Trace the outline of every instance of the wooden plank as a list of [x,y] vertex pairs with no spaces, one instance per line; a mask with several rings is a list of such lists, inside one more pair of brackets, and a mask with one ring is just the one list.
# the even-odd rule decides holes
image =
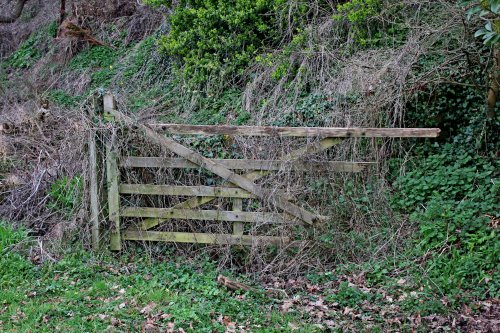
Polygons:
[[100,245],[100,236],[99,215],[100,211],[99,194],[98,187],[99,187],[97,166],[98,164],[97,156],[96,139],[96,131],[92,129],[89,132],[89,138],[88,142],[89,148],[89,185],[90,207],[90,217],[92,240],[92,246],[95,252],[99,249]]
[[103,118],[107,120],[112,121],[114,120],[113,112],[116,111],[116,102],[113,95],[112,95],[108,93],[103,96],[103,109],[104,113],[103,114]]
[[170,124],[148,124],[148,126],[156,131],[164,133],[182,135],[223,135],[246,136],[263,136],[286,137],[319,137],[323,138],[328,137],[336,138],[363,137],[398,137],[405,138],[414,137],[433,138],[439,135],[441,129],[435,128],[344,128],[322,127],[284,127],[262,126],[241,126],[219,125],[215,126],[209,125],[198,125]]
[[[194,197],[177,204],[169,209],[188,209],[195,208],[210,202],[217,197],[210,197]],[[157,225],[163,222],[168,220],[170,218],[148,218],[143,220],[141,226],[141,230],[146,230],[152,228]]]
[[[106,169],[108,198],[108,208],[109,220],[111,224],[110,247],[111,251],[117,251],[121,250],[120,202],[119,189],[119,171],[117,159],[118,155],[113,146],[114,136],[114,132],[112,138],[108,138],[106,145]],[[103,99],[104,111],[110,113],[116,111],[115,101],[112,95],[106,94]]]
[[[299,161],[269,160],[233,159],[211,159],[212,161],[217,162],[229,169],[234,170],[252,170],[275,171],[283,170],[304,171],[326,171],[349,172],[361,172],[368,166],[377,164],[373,162],[355,162],[333,161],[321,162]],[[185,159],[181,158],[142,157],[122,157],[120,166],[124,167],[151,168],[182,168],[199,169],[200,166]]]
[[135,126],[139,129],[153,142],[169,150],[209,171],[230,182],[248,191],[263,200],[267,200],[277,207],[309,224],[313,224],[317,219],[316,215],[286,200],[282,191],[275,190],[269,191],[249,180],[243,176],[235,173],[224,166],[207,158],[175,141],[162,135],[147,127],[134,121],[129,117],[115,110],[111,110],[111,114],[115,116],[116,119],[121,121],[130,126]]
[[184,243],[214,244],[237,245],[245,245],[250,246],[254,244],[281,244],[289,242],[289,238],[285,237],[261,236],[240,235],[222,234],[189,233],[185,232],[161,232],[151,231],[127,230],[123,234],[123,240],[150,241],[158,241]]
[[119,192],[123,194],[133,194],[156,195],[188,196],[212,196],[210,197],[256,198],[256,196],[242,189],[237,188],[221,187],[199,186],[181,186],[161,185],[139,184],[120,184],[119,188]]
[[[285,159],[294,159],[302,157],[308,154],[312,154],[320,152],[332,147],[333,146],[342,142],[342,139],[336,138],[326,138],[300,148],[289,153],[284,156]],[[210,202],[217,197],[194,197],[196,198],[191,198],[170,208],[195,208]],[[143,231],[154,227],[159,224],[168,220],[168,219],[149,218],[143,220],[141,228]],[[269,171],[251,171],[242,175],[250,180],[255,181],[269,174]]]
[[277,213],[253,212],[240,212],[228,211],[206,210],[183,209],[161,208],[139,207],[130,207],[122,209],[121,216],[126,217],[143,217],[164,218],[188,220],[202,220],[223,221],[234,222],[257,223],[268,223],[279,224],[290,223],[283,218],[281,214]]

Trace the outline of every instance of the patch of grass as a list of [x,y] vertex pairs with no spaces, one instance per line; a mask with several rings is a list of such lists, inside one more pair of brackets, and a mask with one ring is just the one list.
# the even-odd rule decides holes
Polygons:
[[53,22],[48,25],[36,31],[28,37],[13,54],[8,57],[6,63],[13,68],[29,68],[35,64],[42,56],[42,54],[47,51],[44,48],[50,39],[52,39],[57,28],[57,22]]
[[72,58],[68,65],[68,68],[73,70],[84,69],[88,69],[107,68],[113,64],[119,55],[117,51],[106,46],[92,46],[76,55],[76,56]]
[[[183,259],[167,262],[149,262],[141,257],[113,259],[108,257],[97,258],[82,252],[73,253],[58,262],[36,266],[11,250],[13,245],[25,239],[26,232],[15,231],[2,224],[0,228],[0,241],[2,253],[0,269],[0,303],[2,307],[0,314],[0,330],[7,332],[52,332],[141,331],[146,324],[163,332],[168,328],[183,329],[187,332],[224,332],[230,326],[243,326],[246,330],[254,332],[286,332],[291,330],[287,323],[292,321],[300,322],[296,317],[278,312],[276,304],[269,299],[253,293],[230,293],[216,282],[217,273],[216,266],[209,262],[187,262]],[[300,324],[298,332],[310,332],[315,330],[307,324]]]
[[81,201],[82,192],[83,188],[83,181],[81,176],[76,176],[70,179],[65,176],[62,178],[57,180],[52,184],[50,189],[48,193],[50,199],[48,203],[49,208],[55,211],[60,211],[69,216],[78,205]]
[[83,97],[84,96],[77,96],[71,95],[62,90],[58,89],[54,89],[47,92],[47,99],[51,102],[57,105],[68,108],[75,107],[82,101]]

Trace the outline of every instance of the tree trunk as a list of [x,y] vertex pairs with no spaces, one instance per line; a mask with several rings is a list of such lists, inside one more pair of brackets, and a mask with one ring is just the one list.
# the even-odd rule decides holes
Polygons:
[[493,52],[494,52],[494,62],[491,75],[491,82],[488,94],[487,100],[488,114],[487,114],[489,118],[495,118],[496,112],[496,106],[498,101],[500,85],[500,50],[496,47]]

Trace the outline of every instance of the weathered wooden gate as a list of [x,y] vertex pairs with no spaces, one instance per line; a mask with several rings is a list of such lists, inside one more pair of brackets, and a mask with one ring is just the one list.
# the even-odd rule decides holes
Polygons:
[[[104,98],[104,116],[108,119],[113,119],[142,133],[147,139],[179,156],[175,158],[119,156],[110,141],[106,145],[106,165],[108,218],[111,223],[111,231],[110,244],[111,250],[120,250],[123,241],[130,240],[190,243],[250,245],[256,242],[263,243],[278,243],[290,241],[284,237],[262,236],[245,234],[244,223],[290,223],[310,225],[320,222],[324,217],[303,208],[281,191],[260,185],[256,181],[274,171],[283,170],[285,165],[296,171],[314,171],[320,169],[345,172],[359,172],[373,163],[365,162],[308,162],[300,158],[329,149],[346,138],[367,137],[437,137],[440,129],[363,128],[329,128],[234,126],[211,126],[168,124],[139,124],[117,110],[112,96],[107,94]],[[266,136],[291,137],[311,137],[319,139],[289,153],[278,160],[224,159],[209,159],[163,134],[190,135]],[[121,183],[119,171],[128,168],[202,168],[226,180],[224,186],[183,186]],[[163,232],[150,230],[155,227],[172,219],[183,220],[224,221],[232,223],[232,233]],[[169,208],[141,207],[120,207],[120,196],[129,194],[192,197]],[[99,243],[99,208],[98,196],[96,171],[91,169],[90,183],[91,217],[93,224],[93,241],[96,248]],[[262,199],[282,212],[257,212],[243,211],[243,199]],[[232,198],[232,210],[205,210],[199,208],[217,198]],[[143,219],[138,227],[123,228],[121,221],[127,217]],[[90,144],[91,166],[96,164],[95,140],[91,137]]]

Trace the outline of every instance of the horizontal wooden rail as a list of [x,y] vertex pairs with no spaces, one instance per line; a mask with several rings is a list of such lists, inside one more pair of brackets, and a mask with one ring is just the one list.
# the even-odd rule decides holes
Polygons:
[[126,240],[147,241],[159,241],[183,243],[215,244],[234,245],[243,245],[250,246],[253,244],[275,244],[288,243],[290,238],[284,237],[262,236],[241,235],[221,234],[192,233],[182,232],[165,232],[149,231],[127,230],[123,232],[122,239]]
[[183,186],[161,185],[139,184],[120,184],[119,190],[121,194],[133,194],[156,195],[181,196],[207,196],[214,197],[237,198],[257,198],[256,196],[240,188],[219,187],[203,186]]
[[[251,170],[274,171],[284,170],[305,171],[325,171],[348,172],[361,172],[368,166],[375,165],[375,162],[350,162],[338,161],[316,162],[301,161],[263,160],[239,159],[212,159],[229,169],[234,170]],[[122,157],[120,166],[124,167],[151,168],[190,168],[199,169],[201,166],[182,158],[139,157]]]
[[203,125],[167,124],[148,124],[149,127],[156,131],[170,134],[187,135],[223,135],[246,136],[266,136],[289,137],[334,137],[338,138],[359,137],[400,137],[404,138],[413,137],[437,137],[441,130],[437,128],[344,128],[322,127],[287,127],[257,126]]
[[173,209],[169,208],[155,208],[139,207],[137,208],[124,208],[121,214],[124,217],[144,217],[177,219],[196,220],[209,220],[218,221],[237,222],[260,223],[271,223],[275,224],[292,223],[285,220],[281,214],[277,213],[251,212],[220,211],[214,210]]

